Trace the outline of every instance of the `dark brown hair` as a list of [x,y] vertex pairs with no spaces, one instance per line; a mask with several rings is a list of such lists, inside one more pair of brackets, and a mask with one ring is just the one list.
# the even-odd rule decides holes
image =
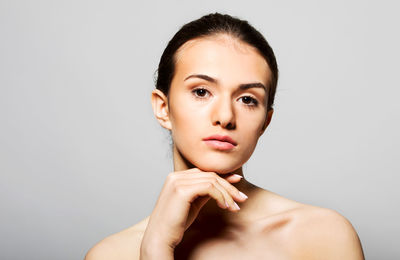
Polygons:
[[276,59],[272,49],[261,33],[251,26],[248,22],[225,14],[215,13],[206,15],[198,19],[188,23],[181,27],[180,29],[169,42],[162,55],[158,66],[156,82],[156,88],[162,91],[167,97],[168,95],[171,83],[175,70],[175,55],[177,51],[183,44],[192,39],[221,34],[227,34],[235,38],[256,48],[268,63],[272,75],[268,87],[269,88],[267,109],[270,110],[272,108],[274,101],[278,78],[278,71]]

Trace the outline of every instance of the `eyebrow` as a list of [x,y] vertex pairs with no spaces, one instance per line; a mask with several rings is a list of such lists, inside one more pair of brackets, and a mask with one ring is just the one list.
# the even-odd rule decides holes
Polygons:
[[[267,92],[265,85],[259,82],[256,82],[252,83],[248,83],[240,84],[239,87],[242,90],[244,90],[252,88],[261,88],[265,90]],[[218,80],[207,75],[201,74],[192,74],[184,79],[184,81],[185,81],[191,78],[199,78],[208,81],[212,83],[218,83]]]

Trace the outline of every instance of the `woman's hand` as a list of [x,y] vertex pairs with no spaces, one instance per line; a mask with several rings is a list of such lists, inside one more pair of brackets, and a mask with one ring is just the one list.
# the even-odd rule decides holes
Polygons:
[[168,254],[173,260],[173,253],[174,249],[181,241],[186,230],[193,222],[196,218],[200,210],[210,198],[214,198],[220,208],[238,212],[239,208],[235,201],[242,202],[248,198],[230,183],[240,182],[242,176],[234,174],[228,174],[223,178],[213,172],[205,172],[195,168],[188,170],[170,173],[165,182],[157,202],[149,220],[141,245],[141,259],[148,259],[154,257],[158,254],[159,259],[167,259]]

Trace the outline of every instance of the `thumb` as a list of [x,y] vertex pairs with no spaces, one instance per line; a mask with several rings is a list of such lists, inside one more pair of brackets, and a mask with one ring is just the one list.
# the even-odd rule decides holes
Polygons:
[[191,204],[191,206],[188,218],[187,219],[185,227],[185,230],[191,225],[198,215],[199,212],[204,205],[208,202],[211,197],[209,196],[203,196],[196,198]]
[[198,197],[192,204],[193,209],[197,210],[197,214],[199,212],[202,207],[206,204],[211,197],[209,196],[200,196],[202,197]]

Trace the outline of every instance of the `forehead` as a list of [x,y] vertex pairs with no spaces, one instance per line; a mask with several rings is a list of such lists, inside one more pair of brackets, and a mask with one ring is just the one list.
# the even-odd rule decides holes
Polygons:
[[269,81],[271,74],[269,67],[266,61],[256,48],[233,37],[226,35],[211,36],[193,39],[187,42],[179,48],[175,56],[175,71],[173,81],[179,81],[185,78],[189,75],[198,73],[205,74],[233,84],[238,82],[242,83],[248,81],[259,81],[267,85]]

